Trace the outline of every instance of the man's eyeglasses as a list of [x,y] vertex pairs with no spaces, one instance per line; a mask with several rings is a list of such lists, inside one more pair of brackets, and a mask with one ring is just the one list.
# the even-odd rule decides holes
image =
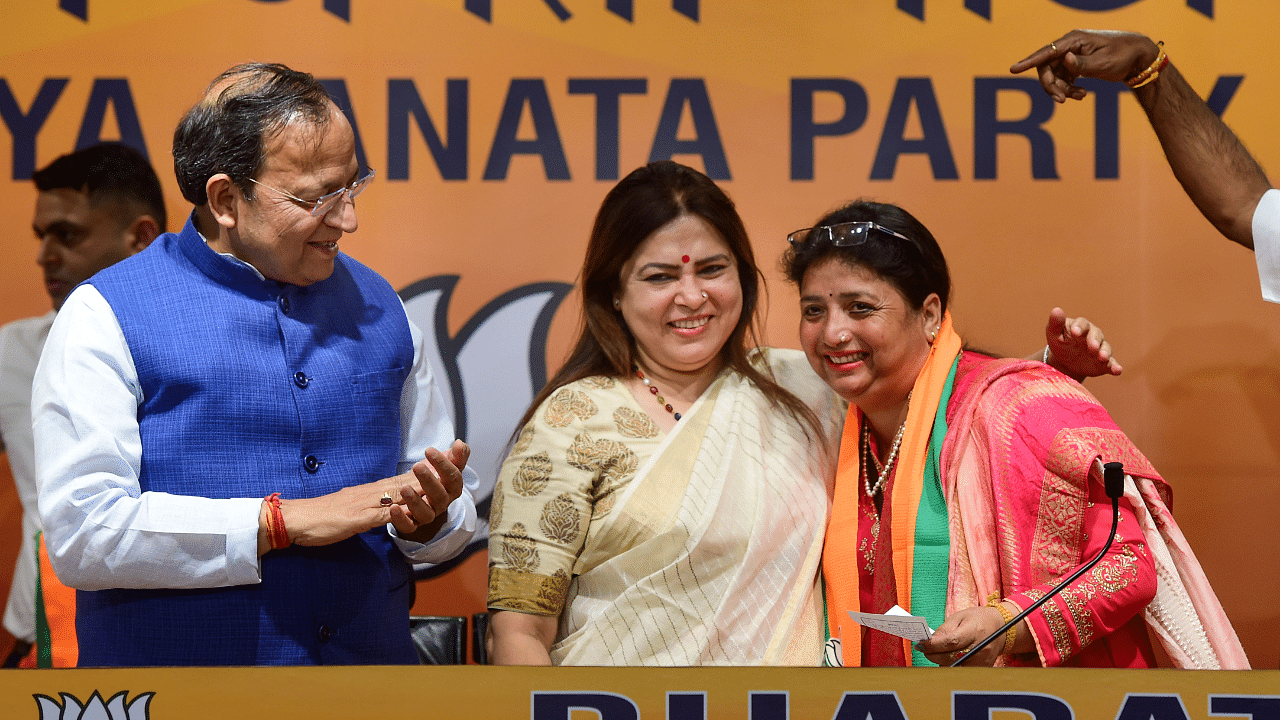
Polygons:
[[807,228],[795,231],[788,235],[788,243],[797,248],[802,248],[812,242],[827,240],[836,246],[845,247],[861,245],[866,241],[871,231],[875,230],[888,235],[918,245],[915,241],[905,235],[873,222],[863,221],[841,223],[832,225]]
[[274,187],[259,182],[249,177],[250,182],[280,194],[303,207],[309,209],[311,216],[323,217],[341,203],[344,195],[353,200],[370,184],[375,175],[374,169],[369,169],[367,173],[347,186],[312,200],[306,200]]

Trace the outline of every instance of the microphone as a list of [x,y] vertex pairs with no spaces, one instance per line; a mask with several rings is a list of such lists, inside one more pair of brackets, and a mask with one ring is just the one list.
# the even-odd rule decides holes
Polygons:
[[989,636],[973,647],[948,667],[955,667],[961,664],[971,656],[998,638],[1002,637],[1009,629],[1019,623],[1032,612],[1057,595],[1078,578],[1097,564],[1109,550],[1113,543],[1119,520],[1119,499],[1123,496],[1124,478],[1123,464],[1119,462],[1109,462],[1104,464],[1104,486],[1106,494],[1111,500],[1113,515],[1111,529],[1103,549],[1091,560],[1038,600],[1019,613]]

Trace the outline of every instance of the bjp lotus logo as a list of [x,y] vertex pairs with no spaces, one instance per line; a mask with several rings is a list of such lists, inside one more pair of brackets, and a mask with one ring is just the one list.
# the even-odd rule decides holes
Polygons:
[[99,692],[95,690],[87,702],[82,704],[76,697],[67,693],[60,693],[62,702],[41,694],[34,695],[40,711],[39,718],[43,720],[149,720],[149,704],[155,693],[151,692],[142,693],[126,704],[127,691],[120,691],[104,702]]
[[409,317],[425,335],[426,352],[440,390],[458,433],[473,448],[468,465],[476,471],[481,484],[475,499],[480,518],[470,546],[456,559],[442,566],[416,565],[419,577],[427,577],[447,570],[472,553],[487,546],[488,528],[487,517],[494,485],[509,441],[519,419],[547,379],[546,354],[548,333],[553,315],[573,286],[562,282],[530,283],[507,291],[477,310],[456,335],[448,331],[449,301],[460,278],[456,275],[437,275],[414,282],[399,292]]

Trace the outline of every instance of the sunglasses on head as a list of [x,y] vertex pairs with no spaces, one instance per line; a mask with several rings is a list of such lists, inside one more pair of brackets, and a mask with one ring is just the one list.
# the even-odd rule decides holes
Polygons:
[[847,247],[860,245],[866,241],[872,230],[909,242],[913,245],[917,244],[914,240],[894,230],[870,221],[858,221],[806,228],[788,234],[788,243],[797,248],[802,248],[811,243],[826,240],[839,247]]

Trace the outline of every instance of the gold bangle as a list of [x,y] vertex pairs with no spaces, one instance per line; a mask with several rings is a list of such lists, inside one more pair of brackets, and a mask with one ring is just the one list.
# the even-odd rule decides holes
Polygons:
[[[994,594],[992,598],[988,599],[987,606],[994,608],[1000,613],[1004,623],[1009,623],[1014,617],[1013,613],[1003,606],[1002,602]],[[1001,652],[1002,655],[1011,655],[1016,639],[1016,625],[1009,627],[1006,631],[1004,645]]]
[[1159,52],[1155,60],[1146,69],[1134,76],[1125,80],[1125,84],[1132,89],[1139,88],[1156,80],[1161,72],[1167,65],[1169,61],[1167,54],[1163,47],[1163,40],[1157,43]]

